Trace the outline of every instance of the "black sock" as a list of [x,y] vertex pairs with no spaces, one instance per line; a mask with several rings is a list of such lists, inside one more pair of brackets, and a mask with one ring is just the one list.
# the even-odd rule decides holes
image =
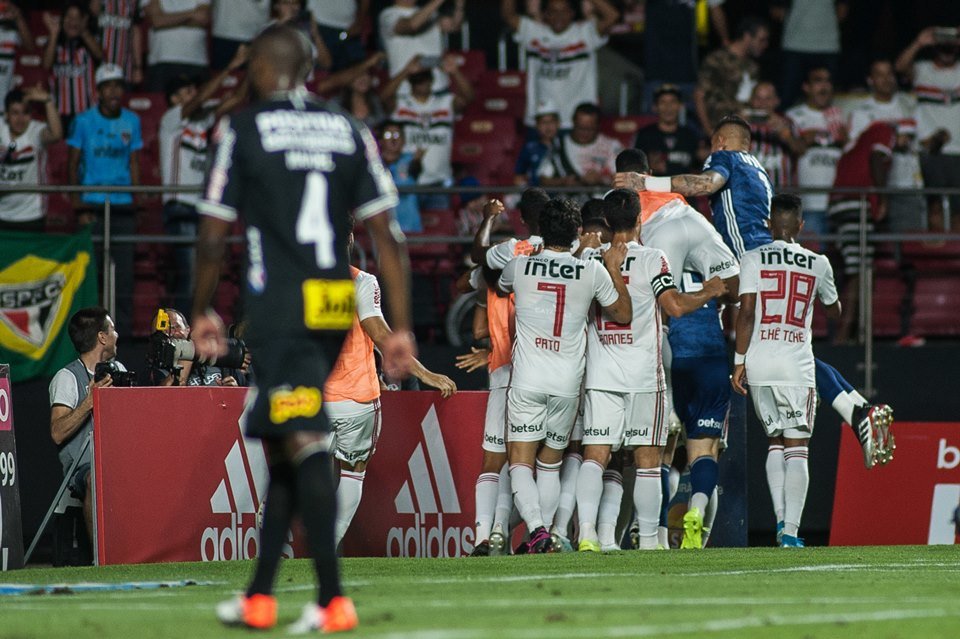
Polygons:
[[339,576],[339,570],[335,544],[336,496],[332,466],[332,457],[327,452],[316,452],[303,459],[297,469],[297,481],[299,509],[307,535],[308,546],[315,563],[319,588],[318,604],[325,608],[333,598],[342,594]]
[[288,461],[270,467],[270,483],[268,488],[259,544],[259,555],[253,578],[246,592],[247,596],[255,594],[271,594],[283,548],[287,540],[287,535],[294,512],[297,494],[296,477],[292,467]]

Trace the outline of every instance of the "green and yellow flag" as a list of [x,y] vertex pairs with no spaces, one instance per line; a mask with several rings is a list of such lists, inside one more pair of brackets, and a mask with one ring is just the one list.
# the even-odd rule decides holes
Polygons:
[[87,229],[71,236],[13,232],[0,232],[0,362],[9,363],[12,382],[17,382],[41,376],[51,376],[77,355],[67,333],[68,320],[76,310],[99,303],[91,232]]

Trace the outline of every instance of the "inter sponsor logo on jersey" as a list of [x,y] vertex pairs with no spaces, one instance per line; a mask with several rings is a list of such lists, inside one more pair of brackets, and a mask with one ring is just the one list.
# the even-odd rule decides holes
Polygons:
[[782,248],[777,250],[761,250],[760,255],[762,264],[767,265],[791,265],[807,269],[812,269],[817,256],[792,251],[786,248]]
[[551,259],[531,259],[526,261],[524,268],[524,274],[534,277],[549,277],[565,279],[579,280],[586,265],[582,263],[574,264],[567,263],[563,264]]

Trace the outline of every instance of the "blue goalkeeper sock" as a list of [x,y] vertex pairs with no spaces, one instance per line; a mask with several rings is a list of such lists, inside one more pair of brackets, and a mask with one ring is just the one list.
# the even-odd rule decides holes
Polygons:
[[670,466],[665,464],[661,466],[662,503],[660,515],[659,525],[664,527],[668,525],[668,515],[670,499]]
[[691,494],[690,503],[690,508],[697,508],[703,516],[710,497],[717,485],[718,477],[718,462],[709,456],[702,456],[693,461],[690,467]]

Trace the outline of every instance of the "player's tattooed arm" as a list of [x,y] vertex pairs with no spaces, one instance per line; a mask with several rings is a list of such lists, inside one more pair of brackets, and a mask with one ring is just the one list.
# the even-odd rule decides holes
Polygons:
[[726,178],[714,171],[707,171],[698,175],[689,174],[673,176],[671,179],[671,191],[687,197],[709,196],[722,189],[726,182]]
[[604,312],[617,323],[626,324],[630,322],[633,316],[632,301],[621,272],[621,266],[626,256],[626,246],[622,242],[611,245],[603,254],[604,265],[619,296],[613,304],[603,307]]

